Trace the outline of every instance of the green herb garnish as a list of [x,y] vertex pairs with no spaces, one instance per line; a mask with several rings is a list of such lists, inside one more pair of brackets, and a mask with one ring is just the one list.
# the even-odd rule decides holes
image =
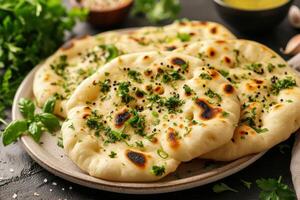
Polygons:
[[37,142],[39,142],[42,134],[45,131],[53,132],[57,130],[60,126],[59,121],[53,114],[49,113],[43,113],[35,114],[35,107],[32,101],[27,99],[20,99],[19,103],[19,107],[20,111],[24,118],[24,120],[17,120],[10,123],[5,129],[2,133],[3,138],[2,139],[4,146],[8,145],[16,141],[21,136],[24,134],[28,134]]
[[133,80],[138,83],[142,83],[141,74],[141,73],[134,70],[129,70],[128,73],[129,78],[131,78]]
[[284,79],[279,80],[281,79],[274,80],[274,78],[273,80],[274,76],[271,80],[272,84],[271,87],[271,91],[274,95],[278,95],[281,90],[293,88],[295,85],[296,87],[296,80],[291,77],[287,77]]
[[262,66],[262,64],[258,63],[253,63],[250,65],[246,66],[248,70],[250,70],[256,73],[261,75],[264,74],[264,70]]
[[129,91],[130,83],[128,82],[122,82],[119,84],[118,91],[118,95],[120,96],[123,103],[128,103],[134,99],[135,98],[129,95]]
[[153,167],[152,165],[151,173],[155,175],[156,176],[162,176],[165,172],[165,167],[163,166],[158,166],[154,165]]
[[[5,113],[4,110],[11,107],[14,95],[21,81],[30,70],[44,59],[50,55],[60,47],[64,40],[65,32],[72,30],[73,26],[75,25],[76,19],[83,19],[87,14],[87,10],[76,8],[67,11],[60,0],[53,0],[49,1],[43,0],[1,0],[0,5],[0,33],[1,37],[0,42],[0,66],[1,70],[0,75],[0,117],[5,117]],[[62,73],[62,70],[57,73]]]
[[106,62],[108,62],[113,59],[119,56],[120,54],[120,53],[116,46],[111,44],[107,45],[100,45],[99,47],[104,51],[106,52],[105,59],[106,57]]
[[219,183],[221,184],[215,184],[212,189],[213,189],[213,192],[218,193],[224,192],[225,191],[238,192],[238,191],[230,187],[224,183]]
[[177,39],[178,37],[181,41],[182,42],[186,42],[190,41],[191,38],[190,34],[186,33],[177,33]]
[[167,108],[169,112],[169,113],[173,113],[180,112],[179,107],[183,105],[185,102],[179,98],[179,94],[175,94],[175,95],[167,99],[166,99],[164,104]]
[[217,99],[219,103],[220,102],[222,101],[222,97],[217,93],[210,89],[208,89],[205,93],[205,95],[212,99]]
[[180,2],[177,0],[135,0],[134,6],[132,10],[132,15],[141,15],[139,14],[145,15],[148,20],[153,23],[157,23],[162,21],[171,19],[175,19],[176,17],[179,13],[180,9]]
[[104,80],[105,81],[99,83],[100,85],[100,90],[102,93],[106,93],[109,92],[111,86],[110,85],[110,81],[111,80],[108,79]]
[[278,180],[269,178],[270,179],[263,179],[263,178],[256,181],[257,186],[261,189],[261,191],[259,197],[260,200],[295,200],[297,199],[295,193],[288,187],[289,186],[282,183],[281,182],[282,177],[280,176]]
[[116,156],[118,154],[113,151],[111,151],[111,153],[109,155],[110,158],[115,158]]
[[229,72],[225,70],[221,70],[217,71],[224,77],[227,78],[229,76]]
[[146,135],[144,131],[145,127],[145,117],[138,114],[137,110],[133,110],[131,113],[133,114],[133,117],[129,119],[126,123],[128,123],[131,127],[135,129],[135,133],[141,136],[145,136]]
[[212,78],[208,73],[204,73],[204,72],[199,75],[199,76],[201,79],[208,80],[212,80]]
[[163,149],[159,149],[158,148],[157,153],[160,157],[164,159],[168,158],[169,155],[167,154],[168,153],[163,150]]
[[184,90],[187,95],[191,95],[193,91],[189,86],[185,84],[183,87]]

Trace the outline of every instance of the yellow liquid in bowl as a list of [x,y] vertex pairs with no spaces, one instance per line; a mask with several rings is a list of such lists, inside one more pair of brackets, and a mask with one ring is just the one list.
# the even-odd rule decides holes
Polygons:
[[222,1],[230,6],[241,9],[250,10],[259,10],[275,8],[280,6],[288,2],[290,0],[224,0]]

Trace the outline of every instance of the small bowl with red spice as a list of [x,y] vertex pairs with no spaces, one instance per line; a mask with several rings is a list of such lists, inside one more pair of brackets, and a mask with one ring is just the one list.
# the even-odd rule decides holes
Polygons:
[[132,5],[133,5],[133,0],[70,0],[71,5],[72,7],[76,7],[87,8],[89,11],[88,19],[87,19],[90,24],[96,27],[103,28],[108,28],[116,26],[120,24],[127,18]]

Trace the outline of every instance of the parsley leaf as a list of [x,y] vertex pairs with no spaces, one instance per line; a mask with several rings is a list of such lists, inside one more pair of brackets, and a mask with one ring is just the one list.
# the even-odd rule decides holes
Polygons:
[[62,4],[60,0],[53,0],[49,1],[43,0],[0,0],[0,33],[1,37],[0,42],[0,69],[2,69],[0,73],[0,117],[5,117],[4,110],[12,105],[12,99],[19,85],[24,77],[29,71],[32,68],[45,58],[52,54],[56,49],[60,47],[64,40],[65,32],[72,30],[73,26],[75,25],[76,19],[83,19],[87,14],[87,10],[75,8],[68,11]]
[[224,183],[219,183],[221,184],[215,184],[212,189],[213,189],[213,192],[218,193],[224,192],[225,191],[238,192],[238,191],[230,187]]
[[263,178],[256,181],[257,186],[263,191],[260,192],[259,199],[262,200],[286,200],[296,200],[296,196],[294,192],[286,185],[282,183],[281,182],[282,177],[281,178],[280,176],[278,180],[269,178],[270,179],[263,179]]
[[162,21],[171,19],[175,19],[179,13],[181,8],[179,0],[135,0],[134,6],[132,10],[131,14],[135,16],[140,15],[144,15],[149,21],[153,23],[157,23]]

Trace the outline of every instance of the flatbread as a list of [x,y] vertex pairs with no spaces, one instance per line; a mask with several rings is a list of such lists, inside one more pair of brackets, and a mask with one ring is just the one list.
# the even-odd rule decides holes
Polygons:
[[[87,35],[83,37],[74,39],[66,45],[58,50],[55,54],[46,60],[38,70],[35,75],[33,87],[33,91],[37,101],[38,106],[43,106],[46,101],[52,96],[57,97],[54,113],[64,118],[66,117],[66,103],[72,93],[79,84],[86,78],[93,74],[99,67],[103,65],[111,59],[127,52],[144,51],[149,51],[148,47],[141,46],[137,43],[126,40],[126,38],[122,38],[121,34],[114,32],[107,32],[93,37]],[[128,45],[121,45],[126,44]]]
[[244,40],[232,40],[224,41],[221,40],[217,41],[205,41],[189,45],[177,52],[189,54],[199,58],[209,66],[213,67],[221,73],[234,85],[238,93],[241,103],[242,114],[239,124],[231,141],[223,146],[211,152],[201,156],[203,158],[225,161],[233,160],[241,157],[247,155],[264,151],[285,140],[300,127],[300,90],[299,86],[300,82],[299,77],[293,69],[278,55],[275,52],[263,45],[255,42]]
[[[184,21],[186,22],[176,22],[165,27],[147,27],[134,31],[129,34],[121,34],[114,32],[101,33],[95,36],[87,36],[75,39],[70,42],[66,46],[61,48],[52,56],[45,61],[36,73],[34,81],[33,90],[38,106],[42,107],[47,100],[52,96],[56,96],[57,100],[54,113],[64,118],[66,117],[66,103],[73,91],[83,80],[89,76],[113,57],[129,53],[149,51],[160,49],[167,49],[172,50],[184,44],[195,41],[206,39],[229,39],[234,37],[229,31],[222,26],[216,23],[210,22]],[[180,37],[189,37],[188,41],[181,42]]]
[[[202,65],[201,60],[186,55],[169,52],[150,52],[125,55],[118,57],[101,68],[93,75],[82,82],[74,92],[67,104],[68,120],[62,125],[62,132],[64,148],[70,159],[83,170],[96,177],[117,181],[152,181],[160,179],[175,170],[181,161],[188,161],[212,150],[230,140],[239,118],[240,104],[233,86],[216,71]],[[115,157],[111,158],[112,151]]]
[[220,39],[224,40],[229,39],[236,39],[236,37],[226,28],[220,24],[214,22],[198,21],[180,20],[182,21],[176,21],[169,25],[162,27],[145,27],[132,32],[129,37],[133,40],[136,41],[142,45],[152,45],[157,49],[167,51],[171,51],[184,46],[187,44],[192,43],[197,41],[213,39]]

